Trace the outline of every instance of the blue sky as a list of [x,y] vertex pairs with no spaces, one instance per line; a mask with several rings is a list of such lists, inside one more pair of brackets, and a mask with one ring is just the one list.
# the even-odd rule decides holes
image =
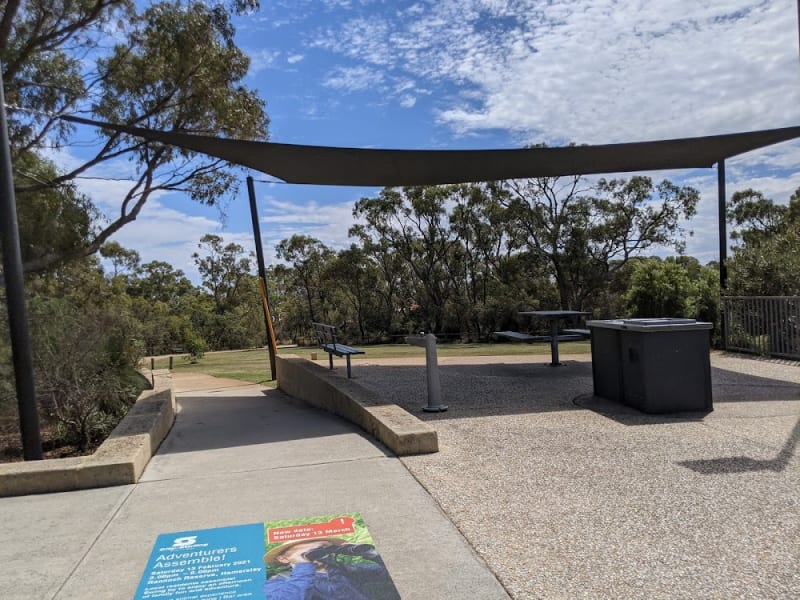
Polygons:
[[[800,53],[798,49],[798,8],[795,0],[750,1],[742,0],[459,0],[406,1],[360,0],[263,0],[260,12],[236,20],[238,44],[253,60],[246,84],[260,92],[271,118],[270,139],[275,142],[342,146],[423,149],[512,148],[540,142],[556,147],[570,142],[596,144],[706,135],[800,125]],[[140,252],[143,260],[167,260],[196,280],[191,255],[203,233],[217,233],[248,248],[254,247],[245,185],[238,199],[227,206],[224,223],[216,209],[197,206],[175,193],[150,200],[136,222],[124,228],[114,239]],[[375,195],[379,189],[284,185],[258,182],[256,188],[267,262],[274,262],[274,244],[294,233],[307,233],[336,248],[346,247],[353,203],[361,197]],[[800,143],[789,142],[727,161],[728,193],[750,186],[783,203],[800,184]],[[660,171],[649,175],[697,187],[702,198],[698,216],[685,225],[694,232],[686,251],[704,262],[718,258],[716,171]],[[115,183],[84,180],[80,185],[110,215],[115,209]],[[256,181],[269,178],[253,171]]]

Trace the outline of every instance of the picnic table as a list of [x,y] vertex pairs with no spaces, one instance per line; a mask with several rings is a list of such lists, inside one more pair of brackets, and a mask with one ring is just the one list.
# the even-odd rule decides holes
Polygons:
[[551,366],[560,366],[558,345],[559,341],[575,341],[589,338],[589,331],[582,329],[567,329],[559,333],[559,323],[564,320],[590,315],[589,312],[570,310],[536,310],[519,312],[518,315],[547,320],[549,324],[549,336],[534,336],[520,332],[506,331],[494,332],[495,334],[509,339],[528,342],[549,341],[551,346]]

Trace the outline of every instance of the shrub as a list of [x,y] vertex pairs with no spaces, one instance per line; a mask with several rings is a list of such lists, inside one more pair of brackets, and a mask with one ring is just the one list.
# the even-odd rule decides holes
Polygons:
[[31,327],[37,395],[43,414],[55,420],[59,431],[65,442],[76,445],[83,452],[103,440],[124,415],[143,387],[142,382],[131,375],[142,351],[130,335],[132,326],[126,315],[107,310],[95,310],[88,313],[64,299],[35,301],[31,306]]

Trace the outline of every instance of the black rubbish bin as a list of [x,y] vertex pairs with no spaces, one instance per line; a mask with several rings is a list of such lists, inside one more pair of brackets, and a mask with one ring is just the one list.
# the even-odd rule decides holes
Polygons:
[[689,319],[654,318],[648,319],[596,320],[587,321],[591,336],[593,379],[595,395],[623,403],[646,413],[666,413],[690,411],[711,412],[712,406],[710,367],[710,334],[713,324]]

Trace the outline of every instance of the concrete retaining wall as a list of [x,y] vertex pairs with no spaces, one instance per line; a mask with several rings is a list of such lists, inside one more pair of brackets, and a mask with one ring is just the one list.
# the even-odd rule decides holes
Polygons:
[[381,400],[378,395],[355,382],[332,373],[327,369],[295,355],[276,356],[278,387],[290,395],[318,408],[334,413],[354,423],[377,439],[399,456],[438,452],[438,440],[436,430],[396,405]]
[[136,483],[153,455],[171,428],[176,415],[176,403],[169,375],[157,373],[152,378],[155,388],[143,392],[124,418],[100,447],[90,456],[0,464],[0,497],[75,490]]

